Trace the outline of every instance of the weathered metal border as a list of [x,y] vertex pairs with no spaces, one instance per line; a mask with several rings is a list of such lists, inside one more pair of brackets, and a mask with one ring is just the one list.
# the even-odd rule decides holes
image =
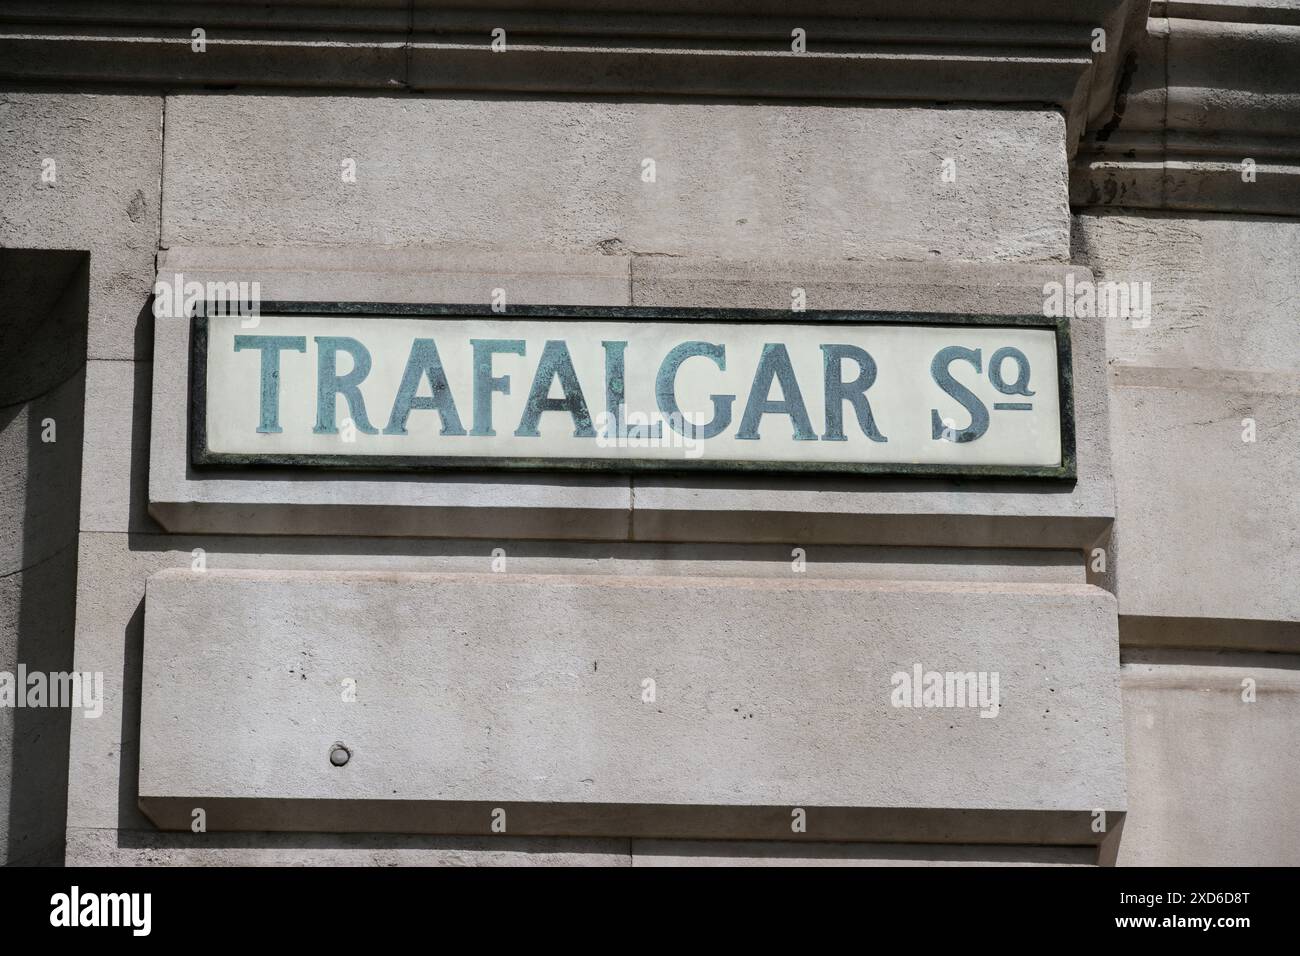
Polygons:
[[261,303],[258,315],[347,315],[359,317],[483,317],[497,319],[562,319],[575,321],[630,320],[730,323],[931,325],[1053,328],[1056,332],[1062,461],[1058,466],[956,465],[937,463],[715,461],[703,460],[528,458],[481,457],[214,453],[208,450],[206,428],[206,379],[208,328],[206,314],[191,316],[190,400],[191,404],[190,459],[195,467],[269,467],[304,466],[316,468],[399,471],[458,469],[528,471],[572,470],[590,472],[662,473],[711,471],[747,473],[924,476],[976,478],[1030,478],[1076,480],[1075,427],[1069,320],[1044,316],[830,310],[797,312],[779,309],[722,309],[630,306],[513,306],[503,313],[485,305],[402,303],[282,301]]

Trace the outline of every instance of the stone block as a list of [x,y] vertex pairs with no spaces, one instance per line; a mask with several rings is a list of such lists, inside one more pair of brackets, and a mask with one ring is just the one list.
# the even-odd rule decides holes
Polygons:
[[[807,811],[807,839],[1093,844],[1092,810],[1122,813],[1124,805],[1113,599],[1091,586],[538,575],[192,571],[168,570],[150,577],[146,602],[140,752],[140,806],[163,829],[189,829],[193,809],[204,808],[209,830],[368,830],[488,834],[500,808],[509,834],[778,838],[791,832],[792,807]],[[997,672],[1001,708],[900,708],[892,676],[919,663],[927,670]],[[329,755],[341,746],[350,758],[337,767]]]
[[[953,108],[842,108],[833,106],[549,100],[180,95],[168,98],[162,245],[244,245],[253,234],[259,245],[380,245],[591,253],[610,248],[675,255],[933,258],[1010,261],[1065,260],[1069,244],[1063,116],[1052,110],[986,110]],[[940,177],[946,157],[956,161],[956,182]],[[344,160],[355,160],[355,183],[344,180]]]
[[[1295,729],[1300,719],[1300,658],[1293,655],[1220,653],[1185,651],[1128,651],[1121,673],[1123,693],[1130,807],[1119,851],[1119,865],[1156,866],[1288,866],[1300,858],[1300,819],[1294,810],[1300,800],[1300,763],[1294,759]],[[1246,680],[1252,681],[1253,702],[1246,701]]]
[[86,374],[86,433],[81,493],[81,530],[91,532],[157,532],[160,526],[148,515],[149,423],[149,401],[152,367],[149,363],[95,360],[88,363]]
[[1091,214],[1076,216],[1074,242],[1077,259],[1095,270],[1097,282],[1149,283],[1152,312],[1149,323],[1115,316],[1106,319],[1108,356],[1117,363],[1143,366],[1300,373],[1300,342],[1293,303],[1300,292],[1300,272],[1292,266],[1300,257],[1300,221],[1277,218],[1151,212],[1145,215]]
[[[146,578],[165,568],[192,570],[198,560],[209,570],[264,570],[488,573],[494,565],[493,549],[500,547],[505,555],[504,573],[627,576],[739,577],[789,580],[795,573],[791,548],[781,546],[668,544],[627,542],[547,542],[421,539],[417,538],[308,538],[82,533],[77,566],[77,666],[105,673],[105,714],[100,720],[74,720],[71,740],[72,764],[80,769],[71,779],[69,823],[73,827],[141,829],[150,827],[137,808],[139,697]],[[820,547],[806,550],[802,574],[812,579],[903,580],[1074,585],[1084,580],[1079,554],[1041,550],[916,549]]]
[[1120,612],[1127,616],[1300,621],[1300,495],[1300,435],[1295,425],[1300,407],[1300,377],[1283,373],[1216,372],[1204,369],[1150,369],[1117,366],[1111,396],[1117,503],[1121,519],[1116,566]]
[[[157,96],[8,92],[0,94],[0,246],[89,251],[89,357],[111,359],[147,358],[151,342],[147,305],[159,240],[163,97]],[[44,181],[41,174],[52,167],[55,181]]]

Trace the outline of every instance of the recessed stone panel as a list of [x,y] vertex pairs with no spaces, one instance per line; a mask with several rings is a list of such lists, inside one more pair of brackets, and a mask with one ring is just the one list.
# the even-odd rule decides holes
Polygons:
[[[1092,812],[1124,810],[1114,599],[1090,585],[941,583],[733,578],[592,577],[563,575],[279,572],[166,570],[150,578],[146,599],[139,805],[163,829],[189,829],[195,808],[204,810],[209,830],[262,829],[490,833],[501,809],[506,832],[609,836],[746,837],[1096,844]],[[972,674],[983,695],[925,697],[906,707],[900,689],[920,667],[925,682],[930,672]],[[792,829],[796,808],[806,812],[806,830]]]

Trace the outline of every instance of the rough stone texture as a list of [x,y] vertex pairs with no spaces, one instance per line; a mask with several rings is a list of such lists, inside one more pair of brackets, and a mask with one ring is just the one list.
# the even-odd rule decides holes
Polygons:
[[[1118,520],[1110,555],[1127,663],[1123,669],[1130,810],[1119,849],[1121,865],[1294,864],[1300,857],[1300,832],[1295,823],[1300,781],[1292,755],[1299,701],[1295,653],[1300,643],[1300,498],[1300,439],[1295,427],[1300,406],[1300,345],[1294,308],[1300,223],[1296,219],[1222,215],[1092,213],[1076,216],[1075,255],[1104,281],[1150,281],[1154,310],[1148,327],[1113,317],[1105,323],[1112,366],[1110,403]],[[1242,702],[1242,678],[1257,681],[1257,702]],[[1243,442],[1244,418],[1256,419],[1256,442]],[[1291,652],[1252,655],[1212,649]]]
[[251,246],[217,247],[176,246],[159,254],[158,277],[173,284],[177,272],[187,281],[260,283],[260,300],[477,303],[490,305],[496,288],[504,291],[506,304],[595,305],[630,305],[630,256],[616,243],[603,247],[604,254],[572,255],[516,250],[496,252],[467,249],[457,245],[436,248],[351,246],[258,248]]
[[1049,282],[1061,282],[1071,272],[1076,282],[1093,277],[1088,269],[1048,264],[990,264],[939,260],[928,262],[796,259],[745,261],[718,258],[635,256],[631,264],[632,305],[791,309],[793,289],[804,289],[807,308],[920,312],[970,312],[1003,315],[1042,314],[1044,297],[1043,286]]
[[[625,542],[587,543],[350,538],[278,538],[85,533],[81,536],[78,581],[77,667],[105,672],[105,713],[101,719],[73,723],[72,764],[79,769],[72,777],[69,796],[69,827],[153,829],[136,807],[143,605],[146,577],[164,568],[192,568],[199,547],[209,570],[262,569],[482,572],[491,570],[495,546],[505,551],[507,573],[667,575],[788,579],[794,574],[790,547],[771,546],[634,544]],[[1076,584],[1083,579],[1079,555],[1067,552],[954,549],[825,548],[807,548],[805,574],[812,578]]]
[[[26,704],[27,685],[18,681],[21,667],[29,674],[54,675],[71,669],[75,610],[77,507],[82,459],[87,270],[84,254],[0,249],[0,278],[5,281],[0,329],[0,522],[0,668]],[[47,699],[45,706],[29,708],[12,699],[0,707],[0,864],[52,864],[62,859],[67,788],[70,711]]]
[[666,841],[632,840],[632,866],[640,867],[818,866],[959,866],[1088,866],[1097,863],[1097,850],[1086,847],[1037,847],[938,845],[913,845],[825,843],[821,844],[757,841],[743,843],[720,841]]
[[[89,251],[89,357],[121,359],[147,355],[151,344],[148,317],[142,313],[151,288],[159,231],[163,101],[161,97],[0,92],[0,246]],[[43,160],[54,160],[56,183],[42,183]]]
[[[1064,126],[1061,114],[1049,111],[984,110],[949,108],[845,108],[823,106],[402,98],[176,96],[168,97],[162,245],[243,245],[254,235],[259,245],[417,245],[591,253],[615,241],[629,251],[678,255],[880,257],[904,259],[1063,260],[1068,256]],[[942,163],[949,156],[957,161],[957,182],[942,182]],[[342,182],[341,162],[356,160],[356,183]],[[645,158],[655,161],[655,182],[641,180]]]
[[[799,543],[1086,548],[1105,533],[1114,514],[1106,428],[1103,340],[1100,326],[1079,322],[1072,333],[1079,478],[1078,483],[893,479],[791,479],[726,475],[683,478],[576,475],[563,473],[405,476],[379,473],[296,478],[287,472],[200,472],[188,466],[188,322],[162,319],[156,325],[149,494],[151,515],[172,532],[230,532],[689,540],[788,541]],[[931,266],[914,263],[812,263],[806,260],[740,262],[728,260],[636,256],[631,263],[632,297],[636,304],[722,306],[789,304],[789,282],[802,282],[814,303],[831,307],[980,310],[998,293],[1007,314],[1041,311],[1044,283],[1088,274],[1068,267],[1018,264],[952,264],[938,270],[951,284],[937,293]],[[443,277],[411,278],[424,253],[386,252],[368,255],[358,294],[379,301],[448,290]],[[563,288],[570,275],[580,296],[611,257],[551,256],[533,260],[546,268],[565,270],[541,279],[549,289]],[[277,248],[248,280],[264,277],[287,295],[305,295],[312,286],[290,268],[304,253]],[[507,256],[463,255],[446,271],[480,288],[498,280]],[[230,278],[234,271],[202,272],[206,254],[224,266],[250,258],[248,250],[187,250],[177,262],[194,273]],[[476,281],[459,270],[484,270]],[[110,414],[121,415],[121,401],[114,403]]]
[[1078,205],[1199,210],[1293,215],[1300,206],[1300,46],[1300,20],[1291,8],[1255,3],[1154,4],[1152,11],[1171,15],[1151,17],[1144,37],[1125,66],[1125,77],[1108,119],[1095,122],[1080,148],[1071,172],[1071,200]]
[[[191,807],[205,806],[209,829],[352,829],[364,818],[378,828],[488,833],[492,806],[510,805],[511,833],[534,833],[756,836],[790,832],[790,806],[809,807],[809,835],[868,839],[869,821],[854,832],[835,808],[1074,812],[1074,843],[1087,843],[1092,808],[1122,812],[1124,796],[1117,688],[1113,684],[1113,600],[1089,585],[947,585],[910,582],[492,574],[312,573],[169,570],[150,577],[146,602],[140,752],[141,807],[164,828],[188,827]],[[941,670],[986,670],[1000,673],[1002,710],[991,720],[972,708],[909,710],[891,707],[890,675],[916,662]],[[347,767],[332,767],[326,756],[338,740],[353,752]],[[340,681],[356,680],[356,701],[342,701]],[[641,698],[646,676],[657,681],[655,701]],[[670,810],[694,812],[680,829]],[[392,807],[377,818],[370,801]]]
[[1084,866],[1096,864],[1097,850],[1089,847],[1064,847],[894,844],[798,843],[791,841],[680,841],[496,836],[485,837],[360,834],[225,833],[200,835],[149,831],[72,828],[68,832],[67,865],[78,866],[560,866]]
[[123,361],[90,361],[86,370],[86,434],[81,494],[81,529],[85,531],[156,532],[160,527],[148,514],[148,471],[149,467],[148,418],[152,366],[148,363]]
[[516,838],[506,835],[475,837],[362,834],[295,834],[273,833],[220,834],[162,833],[155,830],[118,830],[73,827],[68,829],[66,862],[70,866],[390,866],[453,867],[478,866],[631,866],[629,841],[613,839]]
[[[1035,310],[1045,261],[1065,271],[1064,121],[1050,113],[743,104],[561,103],[547,100],[361,99],[213,95],[169,100],[169,232],[178,265],[262,278],[273,295],[473,299],[503,275],[514,301],[695,301],[784,306],[792,279],[804,280],[813,306]],[[757,846],[794,859],[965,862],[965,848],[575,841],[246,834],[197,837],[156,833],[135,807],[144,579],[164,566],[189,568],[192,548],[205,547],[213,568],[483,572],[495,545],[506,547],[512,573],[787,579],[791,547],[506,541],[508,534],[628,536],[633,505],[653,504],[652,490],[629,485],[612,491],[609,525],[594,529],[568,516],[530,524],[527,514],[568,502],[589,511],[592,491],[483,484],[434,499],[502,507],[501,525],[485,528],[480,510],[448,511],[432,533],[482,535],[478,540],[154,536],[145,508],[152,337],[146,306],[159,230],[162,96],[0,93],[0,245],[88,251],[92,360],[89,372],[83,527],[127,533],[81,535],[77,664],[106,672],[106,716],[74,720],[69,859],[79,862],[556,862],[747,859]],[[1152,278],[1158,306],[1150,329],[1105,323],[1110,359],[1141,367],[1116,371],[1112,384],[1122,551],[1112,552],[1123,641],[1296,651],[1295,406],[1299,347],[1294,314],[1297,222],[1275,216],[1077,216],[1073,261],[1103,278]],[[1296,862],[1293,658],[1193,658],[1179,654],[1125,665],[1131,799],[1123,862]],[[1133,150],[1134,191],[1098,201],[1192,202],[1294,213],[1295,129],[1294,74],[1297,14],[1269,2],[1232,12],[1291,30],[1172,28],[1168,78],[1141,58],[1128,86],[1124,128],[1108,132],[1112,151]],[[883,540],[933,518],[921,542],[1076,546],[1114,515],[1109,476],[1060,500],[1028,488],[1003,495],[953,488],[920,503],[884,484],[871,491],[891,511],[886,524],[853,524],[841,489],[764,488],[764,505],[721,530],[691,504],[673,534],[779,540]],[[1078,555],[829,548],[808,546],[809,577],[1079,584]],[[322,511],[272,521],[251,496],[186,519],[192,528],[301,532],[328,526]],[[71,556],[66,549],[19,574],[0,569],[0,621],[42,610],[23,635],[57,623],[26,583]],[[412,515],[357,508],[343,532],[401,532]],[[293,481],[325,510],[365,487]],[[1230,415],[1258,411],[1260,442],[1242,446]],[[1033,862],[1092,857],[1093,848],[1023,849]],[[1246,148],[1259,154],[1260,182],[1242,185],[1234,168]],[[359,182],[341,194],[337,150],[359,158]],[[1226,16],[1223,5],[1167,3],[1174,17]],[[656,194],[638,176],[646,142],[660,159]],[[285,46],[274,63],[314,68],[316,52]],[[398,48],[356,64],[390,79]],[[13,502],[46,484],[5,480],[1,499]],[[978,860],[1021,861],[1021,848],[969,850]],[[1104,423],[1106,384],[1099,371],[1087,398]],[[720,492],[677,489],[672,507],[706,498],[714,508]],[[447,56],[426,44],[413,51],[418,73]],[[958,158],[959,182],[944,186],[936,173],[944,156]],[[1240,674],[1258,677],[1260,701],[1240,703]],[[58,160],[59,184],[40,185],[40,159]],[[193,500],[175,471],[166,486],[180,507]],[[799,521],[780,516],[781,500],[806,511]],[[746,257],[741,265],[699,261],[721,255]],[[1046,645],[1056,632],[1050,621],[1034,637]],[[844,263],[850,255],[907,261]],[[1064,56],[1059,76],[1084,68]],[[1024,7],[998,9],[1014,25]],[[252,70],[259,52],[232,61]]]
[[[1300,404],[1300,375],[1284,390],[1265,390],[1268,379],[1257,385],[1226,374],[1199,370],[1151,370],[1123,368],[1111,392],[1119,522],[1118,591],[1121,612],[1126,615],[1290,621],[1300,622],[1300,494],[1300,431],[1295,427]],[[1243,420],[1255,419],[1256,441],[1243,442]]]
[[1164,367],[1300,372],[1300,338],[1294,302],[1300,293],[1300,219],[1256,216],[1193,215],[1155,212],[1142,215],[1092,212],[1076,216],[1073,242],[1076,261],[1093,269],[1098,282],[1149,282],[1153,316],[1145,328],[1119,316],[1106,319],[1108,356],[1116,363]]
[[67,831],[67,866],[417,866],[421,867],[534,866],[709,866],[908,866],[1095,866],[1098,852],[1091,847],[1021,847],[908,844],[820,844],[762,841],[630,841],[614,838],[480,837],[370,834],[289,834],[273,833],[215,834],[193,837],[183,833],[73,829]]
[[[1093,214],[1076,216],[1075,254],[1104,281],[1150,282],[1153,306],[1149,326],[1114,317],[1107,320],[1107,348],[1111,361],[1110,404],[1118,519],[1112,556],[1121,614],[1141,618],[1200,619],[1300,622],[1300,498],[1288,492],[1300,485],[1300,346],[1294,302],[1300,279],[1293,265],[1300,252],[1300,222],[1295,219],[1156,213],[1147,215]],[[1223,647],[1259,647],[1257,631],[1222,627]],[[1274,634],[1265,646],[1283,650],[1298,635]],[[1255,419],[1255,442],[1243,442],[1244,419]],[[1200,625],[1201,635],[1187,643],[1206,647],[1212,640]]]
[[[0,80],[132,84],[150,89],[221,88],[365,90],[385,93],[422,91],[598,96],[758,98],[853,102],[880,101],[1049,104],[1068,114],[1071,144],[1087,120],[1102,121],[1108,115],[1127,50],[1142,31],[1148,4],[1139,0],[1000,0],[953,4],[944,0],[878,0],[867,17],[849,0],[661,2],[651,7],[626,1],[595,4],[440,3],[350,2],[281,5],[254,15],[240,3],[202,3],[208,46],[201,57],[191,54],[186,3],[151,6],[101,0],[89,11],[75,0],[11,0],[0,17],[13,23],[0,37]],[[791,50],[791,23],[807,29],[808,50]],[[497,27],[509,33],[503,57],[488,40]],[[1092,28],[1106,28],[1107,50],[1092,50]]]
[[[1296,726],[1300,725],[1300,656],[1177,651],[1129,652],[1122,670],[1129,791],[1129,811],[1119,852],[1119,865],[1164,866],[1231,866],[1294,865],[1300,857],[1300,762],[1295,759]],[[1254,680],[1255,702],[1243,701],[1243,679]]]

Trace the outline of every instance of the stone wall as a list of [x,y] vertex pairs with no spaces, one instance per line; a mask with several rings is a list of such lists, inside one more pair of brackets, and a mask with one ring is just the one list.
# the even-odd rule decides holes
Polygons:
[[1112,549],[1121,636],[1131,810],[1120,854],[1121,861],[1158,864],[1295,862],[1300,850],[1294,811],[1300,787],[1289,752],[1300,712],[1296,671],[1300,660],[1300,444],[1300,325],[1295,312],[1300,219],[1227,214],[1083,211],[1075,219],[1076,260],[1093,268],[1100,281],[1150,282],[1153,306],[1149,321],[1114,318],[1107,323],[1112,445],[1118,509]]
[[[826,39],[819,91],[809,62],[788,59],[789,9],[641,15],[584,10],[577,41],[541,12],[523,24],[515,61],[479,49],[476,19],[439,43],[441,5],[410,25],[398,7],[339,5],[277,47],[214,14],[212,56],[188,55],[189,20],[171,8],[146,57],[91,21],[67,37],[30,14],[0,45],[0,246],[48,251],[29,268],[41,296],[71,276],[50,250],[80,250],[81,294],[44,313],[88,330],[79,507],[39,470],[26,408],[5,429],[10,539],[4,606],[30,614],[30,553],[76,578],[75,668],[105,673],[104,716],[71,719],[69,755],[10,778],[9,859],[18,833],[49,833],[21,819],[18,783],[67,775],[67,863],[476,864],[873,863],[878,864],[1296,863],[1299,782],[1286,755],[1298,718],[1297,341],[1293,303],[1299,210],[1288,208],[1289,140],[1270,132],[1260,202],[1197,184],[1220,166],[1180,171],[1180,190],[1102,187],[1142,171],[1118,143],[1171,150],[1190,115],[1151,78],[1214,44],[1182,44],[1220,5],[1165,3],[1148,25],[1146,5],[1093,1],[1064,12],[1027,0],[1010,5],[896,4],[865,26],[826,6],[808,23]],[[264,299],[476,303],[503,287],[512,303],[788,308],[795,287],[812,307],[1038,313],[1047,282],[1150,281],[1151,320],[1082,317],[1071,322],[1080,471],[1077,483],[464,473],[420,476],[195,471],[186,455],[188,324],[149,313],[152,282],[175,275],[260,282]],[[930,661],[1003,672],[1017,689],[996,721],[892,710],[882,673]],[[1291,43],[1290,13],[1243,7],[1228,32],[1242,42]],[[1200,58],[1178,87],[1227,89],[1229,65]],[[81,373],[42,397],[79,428]],[[40,631],[10,612],[4,669]],[[712,28],[710,47],[683,59],[663,37]],[[1294,71],[1276,58],[1241,83],[1286,85]],[[357,762],[336,769],[325,756],[332,741],[353,740]],[[639,696],[646,676],[665,689],[653,716]],[[453,659],[454,688],[420,679]],[[209,810],[213,832],[188,832],[194,808]],[[31,535],[33,506],[63,531]],[[969,48],[959,75],[947,60],[955,37]],[[806,832],[789,831],[791,806],[809,810]],[[1096,23],[1109,29],[1106,53],[1089,50]],[[199,701],[182,731],[163,717]],[[630,41],[617,58],[591,32]],[[516,829],[489,831],[498,802]],[[316,33],[345,33],[347,58]],[[770,40],[780,47],[745,60],[738,52]],[[58,184],[42,183],[43,160],[56,160]],[[1279,114],[1249,109],[1257,132]],[[431,639],[411,640],[427,607]],[[465,594],[510,591],[503,605]],[[1168,201],[1193,191],[1208,208]]]

